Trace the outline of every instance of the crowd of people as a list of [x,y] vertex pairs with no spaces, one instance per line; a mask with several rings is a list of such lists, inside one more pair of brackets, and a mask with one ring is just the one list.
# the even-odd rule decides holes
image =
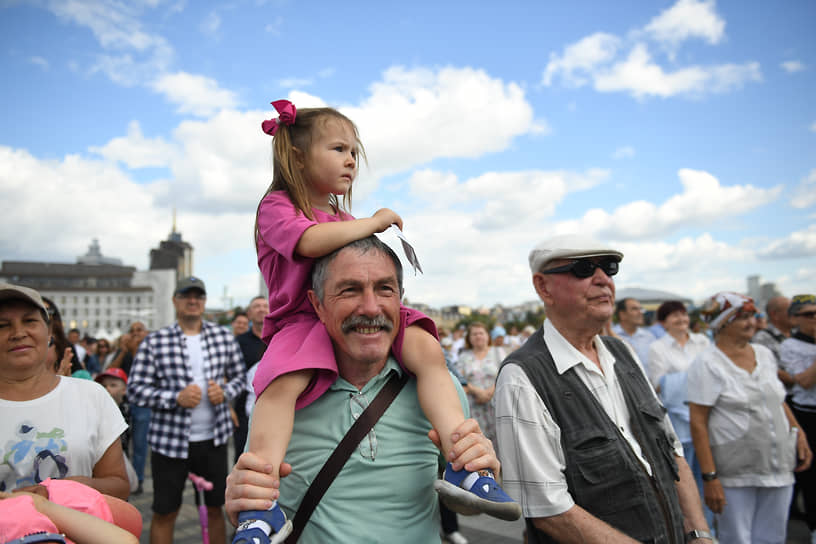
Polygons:
[[[656,309],[654,326],[646,325],[641,302],[630,298],[613,301],[618,252],[587,258],[592,270],[578,270],[587,243],[577,240],[572,251],[542,250],[548,257],[534,261],[534,283],[547,311],[544,326],[505,327],[475,321],[439,331],[440,344],[472,423],[465,428],[468,457],[497,472],[527,518],[527,542],[570,542],[574,535],[629,536],[640,540],[649,529],[643,519],[659,518],[650,505],[664,503],[685,539],[690,509],[700,508],[694,534],[716,534],[722,542],[783,542],[789,515],[799,516],[815,530],[816,483],[811,465],[816,407],[816,296],[774,297],[766,305],[767,326],[759,330],[753,300],[735,293],[718,293],[697,310],[706,325],[702,333],[691,331],[689,309],[681,300],[666,301]],[[226,533],[223,505],[234,522],[240,510],[277,499],[277,488],[294,497],[286,509],[296,511],[317,447],[314,441],[341,399],[362,391],[342,374],[312,410],[298,410],[282,476],[296,466],[297,479],[271,477],[262,458],[244,452],[254,398],[252,375],[266,348],[261,332],[268,309],[267,297],[256,296],[227,328],[203,320],[207,289],[200,278],[183,278],[174,293],[178,322],[150,334],[139,321],[116,340],[79,338],[79,331],[64,332],[57,305],[26,288],[4,285],[0,291],[0,332],[9,347],[20,337],[32,349],[6,350],[0,400],[5,412],[3,440],[18,437],[4,454],[1,491],[36,492],[51,479],[72,478],[111,499],[142,492],[146,452],[151,454],[155,542],[170,542],[188,470],[198,471],[222,483],[206,496],[215,543]],[[414,388],[409,405],[401,407],[397,421],[412,421],[420,433],[407,443],[380,420],[375,440],[404,443],[415,463],[432,450],[415,449],[432,427],[422,416]],[[455,544],[468,542],[458,529],[455,511],[434,500],[422,500],[424,507],[409,509],[417,519],[442,515],[442,536]],[[358,493],[320,502],[352,516],[368,500],[379,505],[388,498]],[[676,483],[648,490],[635,472],[628,478],[611,478],[604,467],[639,466],[660,480]],[[332,513],[312,515],[310,539],[328,538],[337,527]],[[370,478],[363,463],[335,483],[340,490],[367,486],[354,478]],[[388,348],[374,377],[375,390],[393,373]],[[79,429],[64,417],[66,402],[72,410],[95,414]],[[665,432],[664,453],[649,446],[643,438]],[[643,499],[618,510],[608,507],[628,493]],[[599,311],[596,292],[607,292],[606,312]],[[347,349],[340,326],[334,350]],[[147,411],[142,431],[133,411]],[[587,431],[585,418],[596,420],[597,430]],[[425,524],[417,535],[440,530]],[[225,458],[232,439],[236,458]],[[564,281],[589,284],[578,291]],[[136,443],[139,433],[145,439],[141,455]],[[655,405],[642,404],[647,391]],[[390,250],[376,247],[393,263]],[[625,520],[638,519],[636,529]]]
[[[524,518],[526,543],[662,543],[785,544],[788,516],[799,506],[816,544],[816,485],[812,463],[816,408],[816,295],[769,300],[764,316],[745,295],[721,291],[708,298],[694,324],[683,301],[666,301],[657,308],[655,322],[646,328],[640,301],[615,298],[615,278],[625,255],[617,248],[577,234],[546,238],[528,253],[532,284],[546,311],[543,323],[489,326],[478,319],[441,332],[429,317],[403,305],[403,270],[399,256],[375,235],[403,220],[390,209],[358,220],[345,211],[363,150],[355,124],[332,107],[297,110],[289,100],[272,102],[280,116],[261,125],[273,138],[273,181],[257,208],[255,236],[259,267],[270,290],[235,315],[229,328],[204,319],[208,288],[200,277],[180,277],[172,296],[177,320],[153,332],[138,321],[112,343],[64,330],[57,305],[27,287],[0,283],[0,541],[12,541],[21,528],[8,513],[23,509],[52,530],[75,531],[76,520],[59,507],[75,505],[68,498],[84,496],[107,526],[98,535],[124,527],[129,538],[142,532],[124,500],[142,490],[148,453],[152,475],[151,544],[171,544],[188,474],[194,472],[214,484],[204,495],[211,543],[227,542],[226,516],[235,528],[233,544],[356,542],[436,542],[467,543],[455,515],[487,514],[501,521]],[[75,490],[60,494],[53,482],[71,481]],[[418,266],[409,244],[403,244],[408,261]],[[231,440],[237,457],[227,459]]]

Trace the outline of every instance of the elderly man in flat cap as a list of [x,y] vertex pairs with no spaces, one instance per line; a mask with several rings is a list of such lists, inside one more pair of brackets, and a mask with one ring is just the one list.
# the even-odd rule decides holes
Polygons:
[[644,374],[635,354],[623,341],[598,335],[614,311],[615,287],[613,280],[623,256],[621,252],[582,236],[565,234],[545,241],[532,250],[529,257],[534,288],[544,304],[547,318],[542,328],[504,361],[498,377],[495,393],[498,444],[506,491],[520,502],[527,521],[528,542],[591,543],[711,543],[711,538],[692,474],[666,414]]

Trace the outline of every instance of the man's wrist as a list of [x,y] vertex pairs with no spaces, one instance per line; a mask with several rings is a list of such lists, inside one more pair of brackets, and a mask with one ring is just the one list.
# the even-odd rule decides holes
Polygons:
[[687,543],[692,542],[698,539],[707,539],[713,542],[713,537],[709,531],[695,529],[685,534],[685,540]]

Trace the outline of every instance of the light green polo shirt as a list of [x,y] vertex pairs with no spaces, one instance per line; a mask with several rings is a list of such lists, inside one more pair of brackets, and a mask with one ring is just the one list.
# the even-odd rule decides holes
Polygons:
[[[299,540],[299,544],[324,544],[329,542],[380,543],[440,543],[437,493],[433,489],[439,464],[439,451],[426,436],[431,427],[423,414],[417,397],[416,380],[411,379],[404,387],[368,435],[354,451],[316,508]],[[290,519],[312,481],[331,453],[353,423],[352,402],[356,416],[371,402],[393,372],[403,372],[395,360],[390,357],[382,372],[372,379],[360,391],[340,377],[318,400],[296,412],[293,433],[285,459],[293,466],[293,472],[281,481],[279,502]],[[456,380],[451,377],[456,386],[465,414],[468,406],[464,393]],[[360,394],[366,399],[357,404]]]

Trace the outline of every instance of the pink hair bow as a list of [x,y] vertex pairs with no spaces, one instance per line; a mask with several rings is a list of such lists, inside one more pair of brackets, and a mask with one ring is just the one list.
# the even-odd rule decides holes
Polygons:
[[274,136],[281,124],[286,124],[288,127],[295,123],[296,115],[296,107],[289,100],[278,100],[276,101],[270,102],[279,114],[278,118],[262,121],[262,130],[267,134]]

